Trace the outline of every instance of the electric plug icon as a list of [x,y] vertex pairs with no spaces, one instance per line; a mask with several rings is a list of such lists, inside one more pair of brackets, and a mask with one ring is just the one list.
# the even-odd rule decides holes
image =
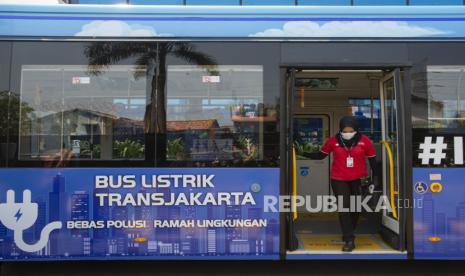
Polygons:
[[14,231],[22,231],[27,229],[31,227],[36,222],[38,215],[38,204],[31,202],[31,190],[23,190],[23,202],[15,203],[15,192],[12,190],[8,190],[7,193],[6,203],[0,203],[0,221],[8,228]]
[[18,248],[26,252],[35,252],[42,249],[47,245],[51,232],[54,230],[62,228],[62,222],[58,221],[52,222],[48,224],[42,229],[40,238],[38,242],[34,244],[27,244],[23,239],[23,231],[33,226],[37,219],[38,215],[38,204],[31,201],[31,190],[23,190],[23,202],[15,202],[15,192],[12,190],[8,190],[7,193],[6,203],[0,203],[0,222],[7,228],[14,232],[14,240]]

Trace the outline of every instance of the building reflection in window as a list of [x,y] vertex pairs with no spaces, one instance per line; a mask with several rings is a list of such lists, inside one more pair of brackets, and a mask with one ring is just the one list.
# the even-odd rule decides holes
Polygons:
[[229,161],[235,164],[260,161],[264,159],[264,128],[269,124],[276,128],[277,117],[274,108],[269,108],[263,104],[263,67],[259,65],[220,65],[212,67],[189,65],[168,65],[167,85],[167,160],[177,161],[220,162]]
[[465,125],[465,66],[428,66],[427,71],[428,110],[427,126],[430,128],[463,128]]
[[[52,160],[57,159],[64,160],[75,159],[98,160],[133,159],[144,159],[144,117],[146,102],[146,84],[145,69],[141,68],[135,69],[131,66],[112,66],[102,71],[98,74],[90,74],[85,66],[63,65],[23,65],[21,83],[21,99],[20,142],[20,160]],[[142,70],[144,74],[136,74],[135,70]]]

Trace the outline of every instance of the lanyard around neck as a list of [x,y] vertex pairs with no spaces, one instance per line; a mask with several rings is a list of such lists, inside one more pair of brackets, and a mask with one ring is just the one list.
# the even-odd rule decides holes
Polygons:
[[351,158],[351,151],[354,146],[355,145],[353,145],[349,147],[347,147],[342,138],[341,140],[344,150],[348,153],[349,158],[350,156]]

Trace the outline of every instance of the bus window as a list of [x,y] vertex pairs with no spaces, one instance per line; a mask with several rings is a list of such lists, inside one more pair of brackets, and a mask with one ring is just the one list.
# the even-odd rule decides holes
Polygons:
[[[255,49],[256,44],[201,43],[179,42],[174,43],[152,42],[27,43],[16,42],[12,54],[11,93],[5,91],[2,99],[9,108],[10,118],[19,118],[9,123],[10,127],[3,140],[8,141],[11,152],[8,156],[2,150],[1,155],[7,162],[9,167],[97,167],[101,166],[118,167],[130,165],[138,167],[157,166],[195,167],[216,166],[239,167],[277,166],[279,161],[279,79],[275,78],[279,67],[267,57],[278,47],[260,47],[260,56]],[[240,60],[225,53],[242,52]],[[55,55],[60,52],[73,52],[73,55]],[[147,58],[162,55],[157,65],[157,59]],[[42,55],[34,54],[40,50]]]
[[20,109],[19,132],[19,160],[52,160],[56,159],[65,160],[91,160],[144,159],[144,117],[146,101],[146,84],[145,69],[141,68],[135,69],[131,66],[115,66],[99,71],[89,71],[87,66],[69,65],[23,65],[21,71]]
[[264,160],[264,130],[268,125],[272,125],[272,129],[276,128],[277,118],[273,108],[268,108],[263,102],[263,69],[261,65],[216,65],[212,66],[188,65],[169,65],[167,72],[167,143],[166,160],[171,161],[208,162],[213,165],[216,163],[224,165],[230,163],[235,165],[248,164]]
[[360,129],[361,132],[369,137],[372,141],[376,143],[381,141],[381,110],[380,103],[379,99],[363,98],[349,98],[349,103],[351,111],[352,116],[356,116],[355,117],[359,123]]
[[428,66],[427,70],[428,96],[428,128],[461,128],[465,126],[465,66]]

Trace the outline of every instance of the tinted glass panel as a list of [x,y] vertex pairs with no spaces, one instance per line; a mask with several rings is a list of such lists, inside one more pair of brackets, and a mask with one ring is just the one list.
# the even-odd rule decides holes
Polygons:
[[465,66],[428,66],[427,71],[428,106],[428,128],[460,128],[465,126]]
[[13,42],[11,77],[11,90],[9,102],[10,116],[15,116],[16,120],[10,120],[9,138],[11,151],[8,166],[33,167],[39,166],[56,167],[86,167],[153,166],[155,162],[155,129],[154,125],[155,109],[150,94],[158,80],[153,74],[154,68],[144,56],[155,55],[156,43],[106,42]]
[[373,141],[378,143],[381,139],[381,110],[380,103],[379,99],[370,99],[350,98],[349,103],[352,115],[355,116],[359,124],[360,130],[363,134],[367,135]]
[[325,139],[324,134],[324,124],[322,118],[315,118],[295,117],[293,123],[293,136],[295,140],[294,144],[295,146],[297,157],[299,159],[309,159],[303,156],[304,153],[312,153],[319,152],[324,143]]
[[268,57],[279,53],[278,44],[236,43],[146,42],[14,42],[12,50],[11,78],[8,82],[8,75],[1,75],[4,84],[12,83],[11,93],[4,88],[0,99],[10,113],[0,113],[4,122],[9,125],[4,128],[2,140],[2,157],[10,167],[55,167],[196,166],[277,166],[279,158],[279,87],[279,61]]
[[62,160],[77,159],[107,160],[118,159],[144,159],[144,126],[143,122],[146,102],[146,85],[145,68],[140,67],[136,70],[131,66],[115,66],[97,73],[88,70],[87,66],[69,66],[23,65],[22,69],[20,119],[20,152],[19,159],[38,159],[45,160],[58,159]]
[[229,160],[250,161],[263,160],[263,129],[265,123],[276,123],[277,117],[273,109],[268,110],[263,103],[263,67],[259,65],[223,65],[210,67],[178,65],[180,66],[168,66],[167,91],[167,129],[168,141],[167,160],[218,161]]
[[166,145],[159,144],[157,148],[158,159],[164,157],[159,163],[163,166],[178,166],[237,167],[274,166],[278,165],[279,151],[279,95],[280,91],[279,80],[279,60],[268,57],[279,54],[279,45],[274,43],[180,43],[166,45],[174,54],[168,56],[166,71],[166,134],[158,140],[166,141]]

